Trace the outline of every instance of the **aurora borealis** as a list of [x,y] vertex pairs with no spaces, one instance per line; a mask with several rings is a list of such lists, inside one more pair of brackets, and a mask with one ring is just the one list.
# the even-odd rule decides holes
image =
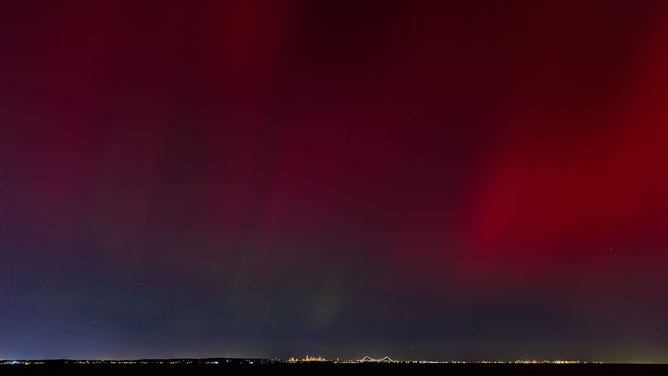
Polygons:
[[668,361],[668,4],[661,1],[519,1],[474,3],[438,1],[4,1],[0,9],[0,358],[109,358],[237,356],[285,357],[318,354],[328,357],[390,356],[395,359],[583,359],[613,361]]

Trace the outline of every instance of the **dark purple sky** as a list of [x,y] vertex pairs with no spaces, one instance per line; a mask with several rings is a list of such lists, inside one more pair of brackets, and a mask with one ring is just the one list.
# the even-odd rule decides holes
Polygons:
[[287,357],[309,354],[346,358],[386,355],[396,358],[464,359],[569,358],[624,361],[668,361],[668,198],[668,8],[663,1],[493,1],[467,5],[444,1],[81,1],[5,1],[0,6],[0,358],[235,356]]

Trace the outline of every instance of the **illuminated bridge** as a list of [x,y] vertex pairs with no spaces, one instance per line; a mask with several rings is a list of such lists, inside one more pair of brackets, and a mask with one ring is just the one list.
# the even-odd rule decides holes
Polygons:
[[368,356],[364,356],[360,361],[361,362],[393,362],[393,360],[387,356],[384,357],[379,359],[372,358]]

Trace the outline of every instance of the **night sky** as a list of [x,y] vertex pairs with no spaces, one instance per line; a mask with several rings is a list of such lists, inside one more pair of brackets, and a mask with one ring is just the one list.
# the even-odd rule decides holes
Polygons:
[[668,4],[663,1],[452,1],[3,1],[0,6],[0,358],[109,358],[239,356],[278,357],[313,355],[348,358],[388,355],[397,359],[581,359],[623,361],[668,361]]

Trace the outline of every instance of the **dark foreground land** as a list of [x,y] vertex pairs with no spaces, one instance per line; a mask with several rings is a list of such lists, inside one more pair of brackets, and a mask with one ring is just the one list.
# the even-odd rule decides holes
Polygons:
[[395,374],[418,375],[496,375],[500,374],[521,375],[622,375],[646,375],[651,374],[668,375],[668,365],[650,364],[442,364],[366,363],[362,364],[320,363],[298,363],[294,364],[281,362],[239,360],[241,361],[226,361],[215,364],[197,361],[187,362],[157,362],[145,361],[121,363],[97,362],[86,363],[67,361],[52,361],[12,364],[8,362],[0,364],[0,375],[15,373],[82,374],[93,375],[108,372],[112,374],[150,374],[155,371],[159,374],[204,374],[208,375],[235,374],[268,374],[340,375],[380,375]]

